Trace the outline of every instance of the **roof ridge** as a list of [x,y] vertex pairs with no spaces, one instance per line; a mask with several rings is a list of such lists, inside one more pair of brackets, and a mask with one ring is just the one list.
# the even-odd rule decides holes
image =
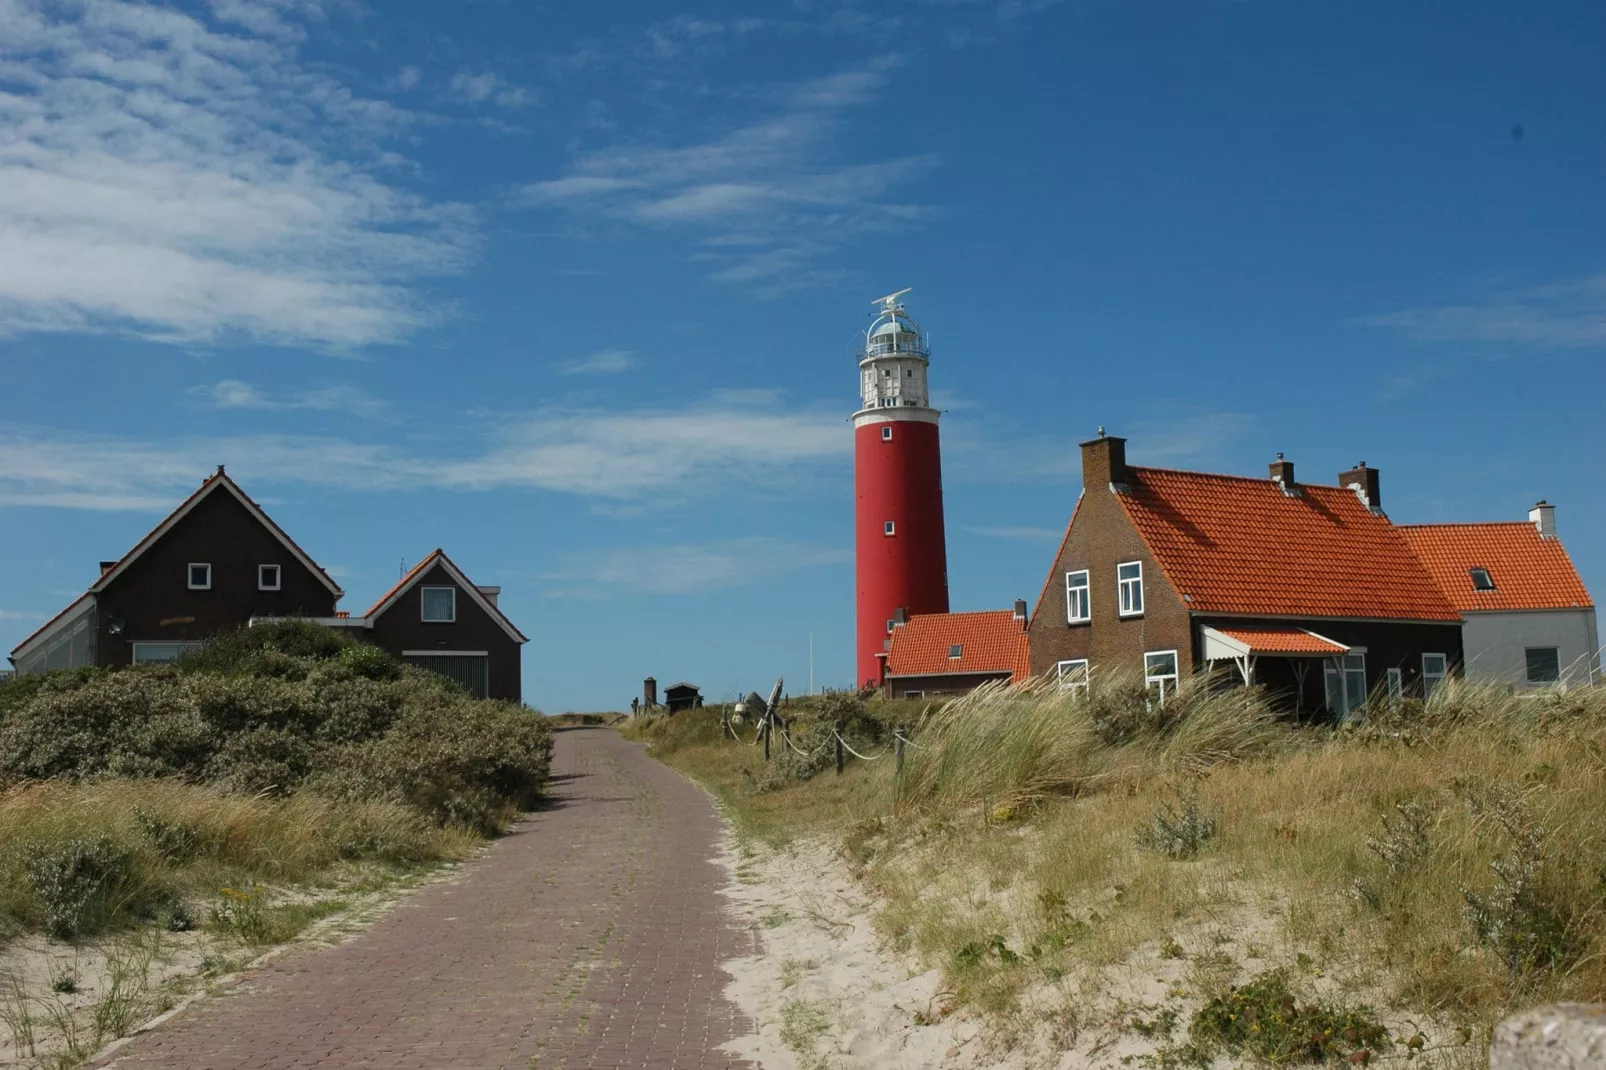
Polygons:
[[[1128,472],[1139,472],[1150,471],[1168,474],[1223,480],[1238,481],[1278,487],[1277,483],[1268,477],[1249,476],[1224,473],[1206,472],[1149,465],[1127,465]],[[1349,489],[1340,484],[1314,483],[1296,480],[1295,486],[1340,491]]]
[[[1406,524],[1396,524],[1396,528],[1405,529],[1479,528],[1493,527],[1534,528],[1532,521],[1516,520],[1498,521],[1433,522]],[[1539,533],[1535,527],[1535,534]]]

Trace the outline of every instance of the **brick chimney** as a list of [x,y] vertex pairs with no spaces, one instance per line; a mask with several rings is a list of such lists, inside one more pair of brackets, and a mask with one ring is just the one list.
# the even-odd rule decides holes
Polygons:
[[1025,600],[1021,599],[1017,599],[1014,604],[1013,618],[1024,625],[1027,620],[1027,604]]
[[1542,499],[1529,512],[1529,521],[1534,524],[1541,537],[1548,539],[1557,539],[1557,534],[1555,518],[1555,506]]
[[493,607],[497,607],[501,588],[500,586],[478,586],[477,589]]
[[1338,477],[1340,485],[1350,488],[1368,507],[1373,513],[1382,515],[1380,494],[1379,469],[1368,468],[1363,459],[1354,469],[1343,472]]
[[1293,462],[1284,459],[1284,455],[1279,452],[1275,461],[1270,464],[1269,469],[1270,479],[1279,485],[1285,494],[1292,495],[1297,494]]
[[102,576],[116,566],[117,561],[100,561],[99,565],[100,572]]
[[643,705],[648,708],[656,707],[657,703],[657,680],[651,676],[644,679],[643,696],[644,700]]
[[1125,457],[1125,438],[1107,436],[1101,426],[1097,438],[1080,444],[1082,452],[1084,489],[1111,486],[1122,488],[1128,483],[1128,472]]

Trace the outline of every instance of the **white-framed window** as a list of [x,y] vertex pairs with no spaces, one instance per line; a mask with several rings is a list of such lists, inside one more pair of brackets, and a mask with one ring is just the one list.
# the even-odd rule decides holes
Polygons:
[[1422,683],[1424,700],[1430,698],[1434,691],[1447,675],[1447,655],[1440,653],[1423,653],[1422,658]]
[[884,536],[895,536],[895,522],[890,520],[884,522]]
[[1526,679],[1529,684],[1547,684],[1560,682],[1559,647],[1545,647],[1543,648],[1525,648]]
[[421,587],[421,620],[425,622],[448,623],[455,622],[455,605],[456,587]]
[[1088,570],[1066,572],[1066,590],[1067,618],[1068,625],[1091,621],[1090,594],[1090,574]]
[[187,574],[188,588],[192,590],[210,590],[212,585],[212,566],[208,563],[189,563],[187,567]]
[[925,697],[925,692],[922,690],[911,690],[904,692],[903,697],[907,699],[917,699]]
[[956,660],[962,658],[963,652],[963,644],[952,644],[949,649],[948,657],[952,660]]
[[132,647],[132,664],[172,663],[176,661],[186,652],[203,644],[195,642],[133,642]]
[[886,625],[886,629],[889,634],[893,631],[897,623],[895,619],[888,619]]
[[1391,706],[1397,703],[1403,696],[1403,671],[1398,667],[1388,667],[1386,671],[1386,684],[1388,701]]
[[277,564],[260,564],[258,568],[259,576],[259,591],[281,591],[282,573],[281,566]]
[[1351,654],[1328,660],[1324,666],[1324,678],[1328,710],[1341,719],[1364,710],[1367,698],[1364,654]]
[[1062,690],[1087,694],[1089,689],[1090,681],[1089,663],[1087,659],[1072,659],[1058,662],[1056,668],[1059,685]]
[[1162,705],[1168,696],[1174,694],[1179,682],[1179,668],[1177,650],[1144,653],[1145,686],[1150,690],[1157,692],[1158,698]]
[[889,424],[883,426],[881,432],[881,440],[889,442],[893,440],[893,427]]
[[1119,592],[1119,615],[1124,616],[1134,616],[1143,614],[1144,605],[1141,562],[1134,561],[1118,564],[1117,573]]

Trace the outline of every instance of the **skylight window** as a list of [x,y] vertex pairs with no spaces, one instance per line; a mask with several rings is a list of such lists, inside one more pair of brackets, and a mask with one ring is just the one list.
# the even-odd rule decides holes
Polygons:
[[1496,587],[1489,570],[1482,567],[1474,567],[1469,570],[1475,591],[1494,591]]
[[949,647],[949,659],[958,659],[962,657],[963,648],[962,644],[954,644]]

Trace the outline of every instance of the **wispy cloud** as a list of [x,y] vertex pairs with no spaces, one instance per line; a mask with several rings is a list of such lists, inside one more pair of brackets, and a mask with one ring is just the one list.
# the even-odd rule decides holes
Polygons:
[[523,489],[561,492],[595,500],[660,506],[725,493],[738,486],[754,491],[783,482],[794,493],[828,466],[844,464],[852,444],[835,409],[781,407],[769,393],[721,394],[674,409],[552,408],[498,418],[479,416],[450,437],[463,444],[456,454],[331,436],[259,435],[153,441],[31,429],[0,429],[0,504],[110,510],[167,508],[221,462],[240,479],[380,492],[425,488],[467,491]]
[[492,103],[505,108],[519,108],[535,103],[539,95],[492,72],[474,72],[464,70],[454,74],[448,84],[449,94],[453,99],[470,104]]
[[[1080,442],[1092,437],[1098,428],[1071,429],[1061,436],[1012,437],[986,421],[955,421],[945,433],[944,471],[957,481],[976,483],[1076,483],[1082,478]],[[1157,399],[1148,406],[1161,415],[1123,427],[1109,427],[1109,432],[1129,439],[1128,458],[1132,464],[1165,466],[1217,464],[1225,459],[1231,445],[1253,426],[1254,416],[1233,411],[1205,412]]]
[[1045,544],[1057,543],[1063,536],[1063,530],[1029,526],[967,526],[962,529],[969,533],[986,537]]
[[560,365],[559,370],[562,374],[617,374],[628,370],[638,364],[632,351],[618,349],[606,349],[581,358],[568,361]]
[[41,612],[0,609],[0,621],[35,621],[47,619],[49,615]]
[[645,228],[685,230],[697,243],[696,259],[709,263],[710,276],[723,281],[756,284],[773,293],[821,276],[817,262],[839,247],[839,236],[904,226],[922,217],[922,207],[883,199],[892,189],[926,172],[936,160],[933,154],[905,153],[854,164],[837,158],[844,111],[873,101],[900,60],[891,56],[866,67],[768,90],[769,114],[711,138],[673,143],[645,144],[640,137],[578,156],[568,174],[526,185],[520,196],[529,205],[584,214],[599,213]]
[[709,543],[620,548],[569,561],[565,566],[537,577],[557,585],[547,593],[559,597],[586,597],[623,589],[651,594],[675,595],[748,585],[780,573],[853,560],[849,547],[832,547],[771,538],[754,537]]
[[299,19],[311,5],[277,0],[212,0],[210,16],[126,0],[5,0],[0,6],[5,42],[0,58],[0,125],[9,131],[0,151],[0,331],[118,331],[188,343],[249,339],[337,348],[400,340],[434,318],[414,289],[420,279],[461,269],[473,253],[473,216],[463,206],[433,203],[388,181],[396,157],[380,146],[410,124],[410,116],[387,103],[358,97],[325,69],[301,63]]
[[389,402],[372,396],[356,387],[340,385],[277,394],[264,391],[251,384],[239,380],[227,379],[214,384],[194,386],[187,393],[209,409],[242,409],[264,411],[286,411],[299,410],[340,412],[371,419],[387,415],[391,408]]
[[1415,340],[1431,342],[1470,342],[1558,348],[1583,348],[1606,347],[1606,272],[1556,284],[1503,291],[1478,302],[1409,308],[1360,320],[1363,325],[1397,329]]

